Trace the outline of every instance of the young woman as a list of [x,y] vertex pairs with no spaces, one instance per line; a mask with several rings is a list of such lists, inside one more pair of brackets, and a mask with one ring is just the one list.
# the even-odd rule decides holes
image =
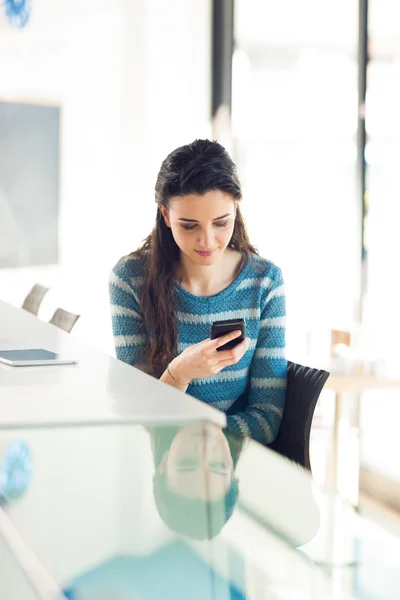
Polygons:
[[[110,277],[110,293],[113,329],[117,358],[147,372],[165,382],[227,413],[228,428],[242,435],[250,436],[264,444],[272,443],[278,432],[284,408],[287,366],[285,355],[285,301],[283,281],[280,269],[271,262],[258,256],[256,249],[250,243],[240,211],[241,188],[234,163],[221,144],[207,140],[198,140],[174,150],[162,163],[155,187],[157,209],[156,224],[152,232],[138,250],[120,260],[115,266]],[[213,321],[242,317],[246,322],[247,338],[231,350],[216,351],[220,346],[240,335],[238,331],[210,341],[210,331]]]

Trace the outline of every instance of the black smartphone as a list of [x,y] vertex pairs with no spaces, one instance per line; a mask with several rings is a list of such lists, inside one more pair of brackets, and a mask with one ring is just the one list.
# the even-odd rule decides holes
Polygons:
[[211,339],[214,339],[231,332],[239,330],[241,331],[241,336],[240,336],[218,348],[217,351],[229,350],[233,348],[245,339],[246,324],[243,319],[233,319],[231,320],[217,321],[212,324],[211,333]]

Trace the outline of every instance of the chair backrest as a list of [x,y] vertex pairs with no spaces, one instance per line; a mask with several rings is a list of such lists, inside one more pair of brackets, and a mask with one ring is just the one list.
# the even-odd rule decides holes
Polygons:
[[269,446],[272,449],[311,471],[309,446],[311,426],[314,412],[317,402],[324,385],[329,377],[330,373],[324,370],[320,370],[288,362],[286,401],[281,425],[277,437]]
[[49,288],[43,286],[39,284],[35,284],[29,293],[26,297],[21,307],[26,310],[35,315],[37,315],[41,304],[45,296],[49,289]]
[[60,308],[58,308],[53,315],[49,322],[50,323],[69,333],[70,333],[80,316],[76,314],[72,313]]

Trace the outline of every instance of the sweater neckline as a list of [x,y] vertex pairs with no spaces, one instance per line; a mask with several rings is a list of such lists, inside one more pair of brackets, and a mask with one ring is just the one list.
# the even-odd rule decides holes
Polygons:
[[238,286],[243,280],[249,272],[251,267],[251,261],[246,256],[245,262],[241,269],[233,281],[224,289],[216,294],[212,295],[204,296],[200,296],[193,294],[185,289],[175,281],[175,288],[179,294],[188,298],[196,301],[205,303],[216,300],[220,300],[226,297],[232,293],[236,290]]

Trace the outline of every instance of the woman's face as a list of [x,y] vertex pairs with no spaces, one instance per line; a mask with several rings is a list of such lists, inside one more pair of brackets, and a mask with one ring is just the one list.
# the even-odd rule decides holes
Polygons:
[[197,265],[208,266],[217,263],[230,242],[234,228],[236,208],[236,202],[232,196],[224,192],[218,191],[210,191],[203,195],[192,194],[171,199],[168,208],[161,208],[166,224],[170,227],[175,241],[182,253],[191,261]]
[[192,424],[184,426],[175,437],[171,445],[166,462],[166,471],[170,490],[182,496],[189,498],[201,498],[208,501],[213,501],[222,498],[227,492],[234,476],[232,459],[228,442],[220,427],[215,424]]

